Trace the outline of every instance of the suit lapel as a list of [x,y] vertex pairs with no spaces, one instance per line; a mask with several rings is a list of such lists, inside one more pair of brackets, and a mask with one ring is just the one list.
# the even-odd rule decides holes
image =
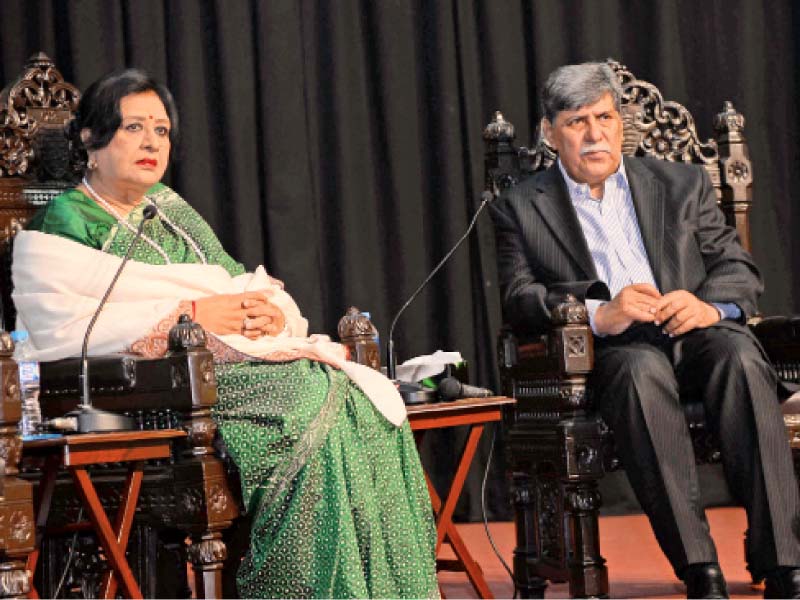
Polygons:
[[643,242],[645,246],[652,271],[659,289],[663,291],[672,289],[671,285],[672,280],[664,256],[665,214],[665,190],[663,185],[641,162],[625,157],[626,172]]
[[575,210],[569,197],[567,189],[556,162],[537,181],[536,193],[533,199],[533,203],[563,249],[579,266],[584,272],[587,278],[593,279],[597,277],[593,261]]

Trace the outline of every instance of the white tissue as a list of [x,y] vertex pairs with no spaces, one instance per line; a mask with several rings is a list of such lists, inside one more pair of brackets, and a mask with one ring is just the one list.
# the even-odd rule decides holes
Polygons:
[[463,359],[459,352],[447,352],[439,350],[430,355],[424,355],[415,357],[406,361],[396,367],[396,376],[398,380],[409,382],[417,382],[423,379],[437,375],[443,372],[447,365],[461,362]]

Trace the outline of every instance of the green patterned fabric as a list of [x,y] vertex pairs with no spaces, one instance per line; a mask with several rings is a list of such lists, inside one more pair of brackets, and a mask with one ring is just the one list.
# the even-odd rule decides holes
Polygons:
[[[243,498],[253,521],[250,548],[238,572],[239,593],[244,597],[317,598],[364,598],[369,597],[422,598],[439,596],[435,570],[435,530],[428,492],[408,421],[398,428],[390,424],[375,408],[369,399],[341,371],[309,359],[278,363],[254,362],[216,365],[219,401],[212,412],[226,445],[241,474]],[[29,228],[65,237],[116,255],[123,255],[134,234],[81,193],[73,190],[56,198],[31,221]],[[161,183],[147,192],[166,217],[193,241],[209,264],[220,264],[234,276],[245,270],[225,252],[210,227],[187,203]],[[200,262],[200,257],[184,236],[158,217],[145,224],[144,234],[166,252],[170,263]],[[138,243],[133,259],[153,264],[163,264],[166,260],[148,243]],[[144,205],[138,206],[128,217],[129,223],[138,227]]]
[[[49,204],[38,212],[26,228],[65,237],[82,244],[120,256],[124,255],[134,236],[134,232],[118,223],[115,218],[78,190],[70,190],[51,200]],[[208,263],[222,265],[232,276],[245,273],[244,267],[229,256],[208,224],[191,206],[167,186],[157,184],[148,191],[147,195],[167,218],[194,241],[205,256]],[[143,240],[137,244],[131,259],[150,264],[166,264],[166,260],[146,239],[151,240],[165,252],[171,263],[197,263],[202,261],[186,239],[159,217],[144,223]],[[146,203],[142,202],[128,214],[127,221],[135,231],[140,222]]]

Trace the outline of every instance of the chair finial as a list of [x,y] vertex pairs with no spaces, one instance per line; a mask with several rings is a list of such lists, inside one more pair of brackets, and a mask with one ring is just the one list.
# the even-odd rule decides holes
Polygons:
[[729,141],[742,141],[744,138],[742,132],[745,122],[744,116],[736,110],[732,102],[728,100],[724,102],[722,111],[715,116],[714,121],[714,129],[719,135],[727,134]]
[[511,142],[515,137],[515,130],[513,124],[506,120],[500,111],[495,111],[491,121],[484,130],[483,135],[484,140],[496,142]]
[[206,346],[206,338],[204,329],[197,323],[192,321],[188,315],[183,314],[178,318],[178,323],[170,329],[168,337],[168,347],[171,354]]
[[554,325],[579,324],[584,324],[588,323],[588,311],[585,305],[579,301],[573,294],[566,294],[562,301],[552,309],[551,315]]

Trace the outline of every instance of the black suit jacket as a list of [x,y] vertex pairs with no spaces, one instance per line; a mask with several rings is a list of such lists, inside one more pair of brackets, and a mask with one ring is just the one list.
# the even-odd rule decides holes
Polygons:
[[[710,180],[704,168],[698,165],[677,164],[655,159],[624,157],[625,168],[642,237],[657,285],[662,293],[684,288],[707,302],[731,302],[737,304],[747,317],[756,311],[756,301],[763,288],[758,270],[749,254],[741,247],[735,229],[726,225]],[[558,166],[554,164],[550,169],[533,175],[507,191],[491,208],[496,230],[498,262],[504,319],[518,333],[543,333],[550,327],[550,310],[570,292],[583,302],[586,298],[611,299],[607,285],[599,280],[577,216]]]

